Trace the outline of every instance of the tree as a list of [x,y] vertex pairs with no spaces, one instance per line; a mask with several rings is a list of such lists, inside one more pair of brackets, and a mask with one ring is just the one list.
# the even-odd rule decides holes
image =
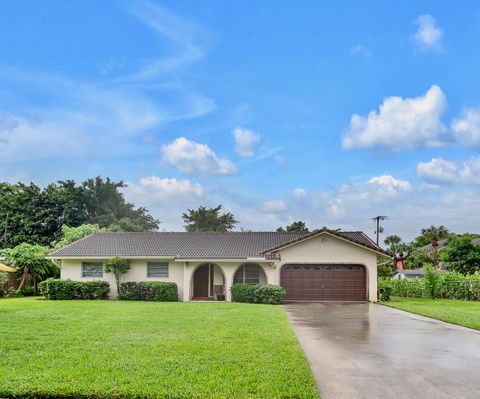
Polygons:
[[97,225],[93,224],[84,224],[77,227],[70,227],[67,225],[63,225],[61,229],[62,233],[62,238],[53,244],[54,249],[59,249],[69,244],[78,240],[94,233],[96,233],[107,230],[101,228]]
[[221,232],[231,231],[238,223],[233,214],[229,212],[222,214],[220,214],[223,205],[219,205],[216,207],[207,209],[205,206],[200,206],[197,210],[189,209],[181,215],[185,223],[185,229],[189,232],[204,232],[208,231]]
[[46,246],[61,239],[62,233],[62,226],[78,227],[84,224],[97,224],[101,228],[111,227],[119,231],[150,231],[158,229],[159,221],[150,215],[146,209],[142,207],[136,208],[132,203],[126,202],[121,190],[127,186],[122,181],[118,182],[98,177],[94,179],[89,179],[78,185],[72,180],[60,181],[50,184],[43,189],[33,183],[26,185],[22,183],[12,184],[0,183],[0,248],[11,248],[22,243],[38,244]]
[[295,221],[288,225],[287,225],[285,229],[282,226],[277,229],[277,232],[286,232],[284,231],[291,232],[308,232],[309,230],[307,226],[306,228],[306,223],[302,221]]
[[428,240],[427,244],[420,245],[422,246],[426,245],[431,244],[433,249],[433,255],[434,265],[438,267],[439,263],[438,246],[438,242],[439,240],[448,238],[449,234],[449,230],[443,225],[437,227],[433,225],[427,228],[423,228],[421,231],[421,236],[417,237],[416,242],[419,244],[425,242],[425,240]]
[[117,292],[118,294],[120,291],[120,287],[121,279],[122,275],[128,272],[130,268],[129,261],[125,259],[117,257],[114,257],[107,260],[105,264],[105,272],[114,274],[116,282]]
[[47,278],[52,277],[58,277],[59,273],[59,267],[55,262],[49,259],[46,259],[46,255],[50,252],[49,248],[38,245],[24,243],[6,251],[4,251],[9,265],[15,268],[18,272],[22,273],[22,278],[18,290],[22,289],[25,285],[28,276],[31,276],[35,291],[37,291],[37,284]]
[[474,236],[467,234],[451,239],[447,247],[442,250],[442,260],[446,263],[448,268],[463,274],[471,274],[480,271],[480,247],[472,244],[472,237]]
[[410,255],[411,251],[411,246],[402,241],[402,239],[397,235],[390,235],[385,238],[384,244],[388,246],[387,251],[392,258],[393,262],[393,266],[396,267],[399,260],[403,263],[406,258]]

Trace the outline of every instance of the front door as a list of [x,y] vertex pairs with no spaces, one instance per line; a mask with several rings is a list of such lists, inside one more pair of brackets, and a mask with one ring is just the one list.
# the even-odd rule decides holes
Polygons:
[[194,274],[193,285],[194,283],[193,296],[197,298],[209,298],[209,270],[210,268],[208,263],[197,268]]

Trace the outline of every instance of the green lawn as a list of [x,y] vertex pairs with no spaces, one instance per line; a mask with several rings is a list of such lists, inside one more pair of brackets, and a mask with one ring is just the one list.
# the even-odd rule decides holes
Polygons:
[[49,301],[33,298],[0,299],[0,397],[71,398],[319,398],[310,369],[282,307],[278,306],[223,303],[162,303],[103,301]]
[[480,302],[445,299],[412,298],[396,297],[392,297],[392,300],[383,304],[406,311],[452,323],[480,330]]

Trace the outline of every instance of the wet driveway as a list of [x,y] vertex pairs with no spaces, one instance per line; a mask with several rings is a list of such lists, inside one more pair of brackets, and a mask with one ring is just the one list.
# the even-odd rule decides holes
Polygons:
[[424,399],[457,398],[480,398],[480,332],[471,330],[374,304],[360,303],[297,303],[284,305],[311,366],[323,399],[360,398],[420,398]]

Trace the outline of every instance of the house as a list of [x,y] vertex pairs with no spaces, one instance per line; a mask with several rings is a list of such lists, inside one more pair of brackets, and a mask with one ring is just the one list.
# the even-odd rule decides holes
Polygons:
[[113,275],[104,272],[103,261],[114,256],[129,259],[131,268],[123,277],[123,281],[171,281],[178,285],[180,301],[209,300],[225,295],[227,302],[231,300],[230,287],[236,283],[259,284],[278,284],[286,289],[286,300],[377,301],[377,257],[388,255],[362,232],[341,232],[324,228],[313,232],[151,232],[129,233],[98,233],[88,236],[50,254],[49,258],[61,261],[61,278],[76,280],[102,279],[110,282],[113,297],[117,296]]
[[406,270],[398,268],[394,272],[392,278],[395,279],[401,279],[408,278],[406,279],[419,278],[423,278],[424,276],[424,272],[423,268],[413,269],[406,269]]

